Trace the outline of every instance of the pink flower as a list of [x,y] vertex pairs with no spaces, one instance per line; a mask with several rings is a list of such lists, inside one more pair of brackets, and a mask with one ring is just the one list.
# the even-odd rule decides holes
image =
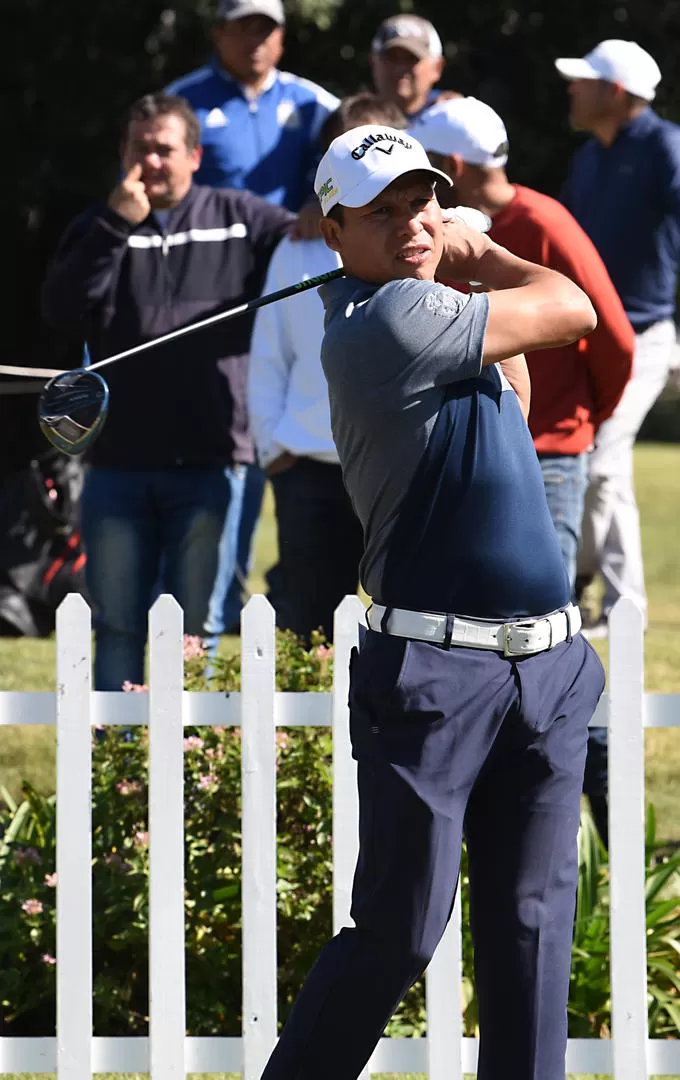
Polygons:
[[198,783],[198,787],[203,790],[209,790],[218,783],[218,778],[213,774],[205,774],[200,777]]
[[276,746],[279,751],[285,751],[288,745],[289,741],[289,737],[288,733],[284,731],[276,732]]
[[186,661],[195,657],[203,658],[205,655],[205,647],[201,638],[197,636],[185,635],[183,641],[183,652],[184,660]]
[[225,731],[225,727],[223,726],[217,726],[213,728],[214,732],[218,735],[222,735]]
[[318,659],[323,660],[330,660],[333,656],[333,646],[328,646],[320,645],[316,647],[315,654]]
[[27,899],[21,906],[24,912],[29,915],[40,915],[43,911],[43,905],[38,899]]
[[149,688],[147,684],[136,684],[127,680],[123,683],[122,688],[124,692],[147,692]]
[[198,736],[190,736],[184,739],[184,751],[202,749],[204,745],[204,739]]
[[55,957],[47,953],[43,953],[41,959],[44,964],[52,966],[56,965],[57,961]]
[[47,886],[51,888],[55,888],[57,884],[57,873],[56,872],[45,875],[44,881]]
[[213,748],[207,748],[205,752],[205,756],[210,760],[212,760],[215,756],[215,749]]
[[140,781],[129,781],[124,779],[116,783],[116,789],[120,794],[125,795],[139,793],[142,789],[142,785]]
[[149,842],[149,832],[140,830],[135,833],[134,841],[136,847],[147,847]]

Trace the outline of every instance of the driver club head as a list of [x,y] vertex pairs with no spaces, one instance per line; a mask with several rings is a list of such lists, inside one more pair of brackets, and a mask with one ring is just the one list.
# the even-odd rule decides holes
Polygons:
[[52,378],[45,386],[39,398],[39,422],[41,430],[50,443],[60,451],[73,456],[83,453],[99,434],[104,423],[108,409],[109,391],[107,383],[98,373],[85,368],[62,373]]

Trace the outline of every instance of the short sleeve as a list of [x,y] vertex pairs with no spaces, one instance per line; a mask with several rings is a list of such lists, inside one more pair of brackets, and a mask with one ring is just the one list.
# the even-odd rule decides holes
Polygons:
[[[347,376],[384,395],[400,398],[477,376],[482,368],[484,338],[488,316],[488,296],[484,294],[464,294],[436,282],[404,279],[383,285],[368,300],[346,306],[343,326],[338,327],[338,345],[345,359],[344,367]],[[332,340],[335,328],[332,324],[327,329]]]

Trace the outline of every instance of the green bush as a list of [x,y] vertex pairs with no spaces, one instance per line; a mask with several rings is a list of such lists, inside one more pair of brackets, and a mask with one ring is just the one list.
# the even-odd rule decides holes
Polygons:
[[[240,817],[240,730],[196,728],[185,731],[185,819],[187,1030],[192,1035],[239,1035],[241,1026]],[[93,733],[93,948],[95,1033],[102,1036],[146,1034],[148,1009],[148,935],[147,731],[140,727]],[[331,736],[323,729],[282,729],[277,734],[279,1014],[284,1021],[300,984],[331,929]],[[15,805],[5,793],[6,807],[0,814],[0,1032],[7,1035],[50,1035],[55,1029],[55,798],[41,796],[25,783],[23,803]],[[571,1036],[604,1036],[610,1031],[608,893],[608,867],[590,816],[584,813],[580,842],[580,871],[569,1014]],[[647,852],[647,910],[649,965],[650,1034],[676,1037],[680,1031],[678,959],[680,923],[680,856],[655,853],[653,816],[650,812]],[[305,650],[290,634],[277,634],[278,690],[329,690],[332,682],[332,651],[319,636]],[[463,858],[463,992],[465,1033],[476,1033],[477,1017],[470,937],[466,862]],[[424,1035],[426,1024],[423,984],[416,984],[388,1027],[389,1035]],[[188,640],[185,649],[186,685],[196,690],[207,686],[204,655],[198,642]],[[217,661],[210,686],[225,692],[239,689],[240,657]]]

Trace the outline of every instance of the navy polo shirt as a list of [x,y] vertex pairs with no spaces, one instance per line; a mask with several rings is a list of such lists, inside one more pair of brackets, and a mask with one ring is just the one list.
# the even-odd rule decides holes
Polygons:
[[361,566],[361,583],[374,600],[395,607],[501,619],[545,614],[569,603],[569,586],[557,537],[547,506],[543,479],[533,442],[515,394],[498,365],[482,366],[489,297],[463,294],[435,282],[405,279],[377,287],[347,276],[319,289],[327,312],[321,359],[329,387],[332,427],[346,486],[364,531],[365,551]]
[[611,146],[607,147],[595,138],[589,139],[574,155],[567,180],[561,192],[561,199],[594,243],[605,264],[633,327],[639,331],[651,323],[672,317],[675,311],[678,268],[680,257],[680,126],[661,119],[651,108],[647,108],[622,128]]

